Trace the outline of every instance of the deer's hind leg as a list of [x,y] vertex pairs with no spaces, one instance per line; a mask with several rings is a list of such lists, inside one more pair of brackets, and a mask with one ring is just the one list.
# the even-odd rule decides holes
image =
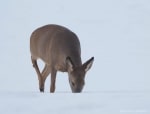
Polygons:
[[43,85],[43,81],[42,76],[39,69],[37,62],[37,59],[35,59],[31,56],[32,63],[34,68],[35,68],[38,78],[39,82],[39,88],[40,92],[44,92],[44,89],[40,87]]
[[41,76],[42,74],[42,82],[43,80],[42,84],[40,88],[44,91],[44,87],[46,78],[47,78],[51,71],[48,65],[45,65],[45,66],[43,70]]

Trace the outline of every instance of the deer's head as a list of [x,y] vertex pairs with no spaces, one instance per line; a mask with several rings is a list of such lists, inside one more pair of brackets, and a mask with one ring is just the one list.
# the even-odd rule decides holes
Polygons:
[[68,68],[69,82],[70,86],[73,93],[77,93],[81,92],[83,88],[85,83],[84,79],[85,79],[86,72],[90,69],[93,63],[94,59],[94,57],[93,57],[84,63],[83,65],[76,67],[75,66],[73,62],[70,57],[68,57],[66,58],[67,70]]

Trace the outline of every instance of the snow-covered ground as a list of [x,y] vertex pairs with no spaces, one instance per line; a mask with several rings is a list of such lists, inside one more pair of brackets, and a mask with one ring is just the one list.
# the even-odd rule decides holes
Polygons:
[[[5,0],[0,2],[0,29],[1,33],[0,42],[0,66],[1,70],[0,75],[0,114],[17,114],[15,113],[35,114],[42,113],[47,114],[51,113],[52,114],[60,113],[65,114],[75,113],[82,114],[136,114],[150,114],[150,35],[150,0],[73,0],[75,1],[67,0],[46,0],[42,1],[32,0]],[[92,56],[94,56],[95,60],[93,65],[86,77],[86,83],[82,94],[72,94],[68,82],[67,73],[57,73],[56,94],[49,94],[49,87],[50,79],[47,79],[46,84],[46,93],[39,93],[38,86],[37,77],[30,60],[29,41],[32,31],[41,26],[52,23],[59,24],[68,27],[77,34],[81,43],[83,63]],[[40,68],[42,68],[43,63],[39,60]]]
[[150,97],[149,99],[150,93],[146,92],[131,92],[127,91],[123,92],[109,92],[104,91],[100,92],[95,92],[91,91],[93,92],[85,92],[81,94],[72,94],[68,92],[58,92],[54,94],[44,93],[44,94],[36,92],[1,92],[0,95],[1,93],[0,102],[1,100],[0,113],[3,114],[54,114],[77,114],[75,113],[82,114],[101,114],[99,113],[106,114],[149,114],[150,112]]

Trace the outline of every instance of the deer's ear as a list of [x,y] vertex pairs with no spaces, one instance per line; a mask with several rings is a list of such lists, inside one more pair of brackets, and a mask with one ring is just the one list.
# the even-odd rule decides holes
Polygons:
[[82,67],[84,68],[85,72],[87,72],[92,66],[94,59],[94,57],[92,57],[92,58],[85,62]]
[[67,57],[66,60],[66,66],[68,71],[71,72],[73,71],[74,67],[74,65],[70,57]]

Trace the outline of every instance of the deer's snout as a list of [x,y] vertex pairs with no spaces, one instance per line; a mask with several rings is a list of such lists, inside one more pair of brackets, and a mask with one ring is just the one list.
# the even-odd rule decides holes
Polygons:
[[73,91],[71,92],[76,93],[81,93],[82,91],[83,90],[79,88],[77,89],[76,89]]
[[72,91],[72,93],[81,93],[83,88],[83,86],[79,86],[77,87],[71,87]]

